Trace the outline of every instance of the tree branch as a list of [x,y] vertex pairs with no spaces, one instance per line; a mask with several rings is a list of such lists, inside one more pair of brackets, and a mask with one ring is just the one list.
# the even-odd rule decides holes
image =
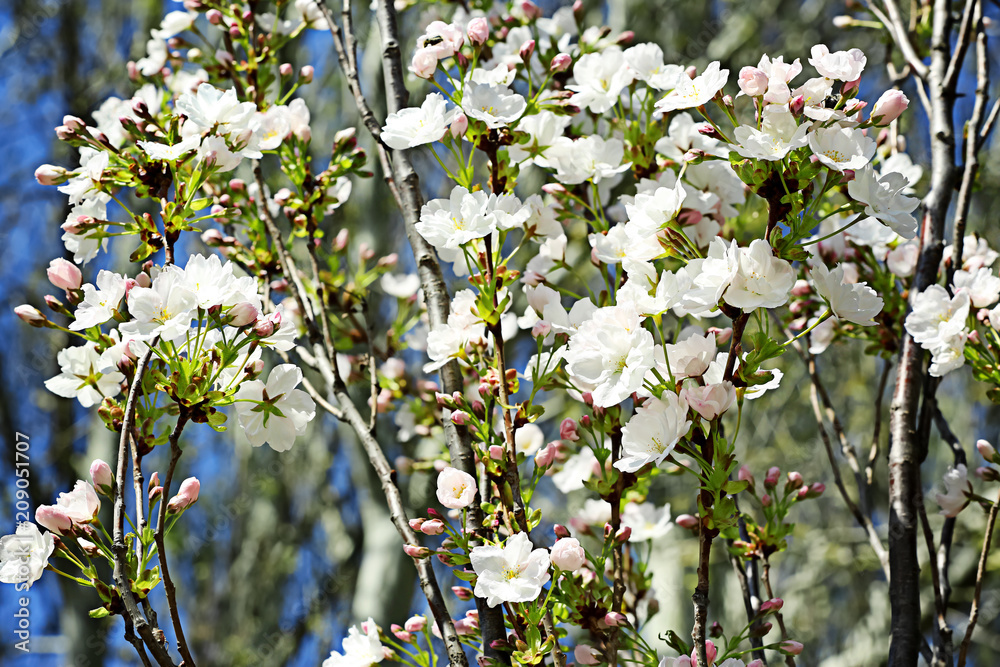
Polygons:
[[136,406],[144,374],[153,352],[152,347],[158,343],[155,339],[137,365],[126,403],[124,419],[120,431],[116,478],[113,493],[114,518],[112,550],[114,558],[113,578],[126,610],[126,639],[129,639],[130,626],[136,631],[150,651],[157,664],[163,667],[175,667],[175,664],[164,646],[158,642],[154,634],[154,629],[140,611],[126,574],[126,562],[128,554],[124,538],[125,509],[124,504],[124,482],[128,452],[127,443],[134,424]]
[[985,574],[986,564],[991,545],[992,535],[1000,508],[1000,494],[991,508],[988,516],[985,535],[978,565],[975,589],[968,625],[960,647],[958,667],[964,667],[971,638],[978,620],[979,612],[979,602],[981,597],[983,581]]
[[163,486],[154,536],[170,616],[175,635],[177,647],[183,658],[183,667],[197,667],[190,651],[184,633],[176,600],[176,590],[170,575],[166,555],[164,533],[168,500],[173,476],[182,451],[179,445],[179,438],[188,420],[188,414],[182,406],[176,425],[169,437],[171,456]]

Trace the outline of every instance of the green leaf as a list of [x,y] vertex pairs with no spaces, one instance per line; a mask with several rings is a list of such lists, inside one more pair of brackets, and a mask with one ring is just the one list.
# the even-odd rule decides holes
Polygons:
[[104,607],[101,607],[90,610],[88,613],[89,617],[96,619],[104,618],[110,615],[110,611]]

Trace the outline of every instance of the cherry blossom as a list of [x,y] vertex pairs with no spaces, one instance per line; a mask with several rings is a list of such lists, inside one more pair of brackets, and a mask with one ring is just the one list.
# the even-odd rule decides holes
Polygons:
[[542,588],[550,579],[549,569],[550,559],[548,549],[532,549],[531,541],[526,533],[520,532],[509,537],[503,546],[486,545],[474,547],[470,553],[471,564],[478,577],[475,588],[475,596],[485,598],[491,608],[505,602],[529,602],[536,599],[541,592]]

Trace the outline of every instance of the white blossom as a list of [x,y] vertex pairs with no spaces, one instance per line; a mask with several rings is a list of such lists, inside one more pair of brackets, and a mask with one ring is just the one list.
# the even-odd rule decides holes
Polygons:
[[719,61],[712,61],[702,74],[692,79],[683,76],[676,87],[655,105],[657,111],[664,113],[681,109],[695,108],[703,106],[713,99],[725,85],[728,80],[729,69],[720,69]]
[[687,419],[688,407],[674,392],[666,391],[661,398],[649,398],[635,413],[622,430],[622,457],[614,463],[614,467],[624,472],[635,472],[649,463],[660,464],[673,450],[676,445],[687,433],[691,425],[691,421]]
[[235,395],[235,405],[239,420],[250,443],[257,448],[266,442],[276,451],[286,451],[291,448],[296,437],[305,434],[307,424],[315,417],[315,402],[303,391],[295,388],[302,380],[301,370],[293,364],[281,364],[271,370],[267,383],[257,380],[243,382]]
[[23,522],[18,524],[15,534],[0,537],[0,582],[14,584],[25,584],[27,588],[41,577],[54,550],[54,541],[52,533],[47,532],[43,534],[33,522]]
[[457,113],[457,109],[447,110],[445,98],[438,93],[430,93],[419,108],[411,107],[402,109],[388,116],[380,137],[383,143],[395,150],[401,150],[439,141],[447,131],[450,124]]
[[503,547],[491,545],[474,547],[470,553],[471,564],[477,576],[475,595],[486,600],[491,608],[505,602],[529,602],[535,600],[541,592],[542,588],[550,579],[549,569],[550,561],[548,549],[533,549],[527,533],[519,532],[509,537]]

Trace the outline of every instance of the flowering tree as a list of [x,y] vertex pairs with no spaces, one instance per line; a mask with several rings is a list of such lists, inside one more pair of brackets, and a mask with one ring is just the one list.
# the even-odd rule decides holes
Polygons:
[[[922,7],[906,23],[892,0],[860,19],[885,31],[893,46],[885,62],[898,84],[914,79],[931,131],[930,187],[922,201],[916,197],[924,169],[906,156],[899,122],[910,101],[895,87],[870,104],[858,96],[869,59],[862,51],[813,46],[805,62],[765,55],[733,77],[715,61],[700,69],[665,63],[662,47],[584,23],[580,4],[546,15],[533,3],[466,9],[424,27],[408,70],[429,90],[418,107],[409,105],[394,4],[377,2],[388,116],[376,118],[360,81],[351,4],[345,1],[340,20],[316,0],[240,6],[189,0],[151,32],[147,56],[129,66],[136,96],[105,103],[92,122],[68,115],[55,133],[79,152],[79,167],[41,166],[35,177],[70,198],[63,239],[74,260],[53,259],[47,277],[65,296],[45,299],[54,320],[29,304],[16,309],[26,323],[75,336],[46,388],[96,411],[119,440],[115,466],[96,460],[91,475],[0,542],[0,579],[24,590],[48,569],[94,590],[92,617],[119,616],[142,664],[194,666],[168,564],[165,535],[200,496],[197,478],[173,486],[187,428],[240,429],[253,446],[288,451],[320,410],[349,425],[367,454],[426,599],[426,612],[386,631],[367,619],[322,664],[363,667],[387,660],[428,667],[443,653],[453,667],[467,666],[469,648],[485,663],[566,665],[569,648],[578,664],[763,666],[768,658],[792,664],[805,647],[788,632],[770,573],[772,559],[786,548],[797,506],[824,493],[826,486],[772,466],[760,483],[742,461],[740,423],[781,381],[792,352],[808,367],[817,431],[839,492],[884,568],[892,606],[891,665],[963,665],[971,642],[998,506],[971,487],[965,453],[935,401],[939,379],[968,365],[994,401],[1000,396],[997,252],[966,230],[979,156],[998,114],[990,100],[983,2],[969,0],[956,18],[948,1]],[[321,171],[312,163],[310,111],[296,93],[315,73],[281,63],[280,51],[309,30],[329,31],[345,82],[374,145],[385,188],[401,210],[416,275],[394,273],[399,257],[351,250],[349,230],[336,217],[355,180],[372,176],[352,128],[338,133]],[[890,426],[888,543],[875,524],[868,490],[878,458],[879,402],[872,450],[864,464],[846,435],[815,358],[852,338],[884,362],[879,398],[896,364]],[[692,625],[655,637],[643,629],[658,607],[649,590],[658,564],[645,546],[676,524],[699,543]],[[957,651],[949,618],[948,567],[956,515],[974,500],[989,512],[971,609]],[[436,498],[445,509],[410,518],[377,432],[391,423],[400,441],[420,433],[435,442]],[[729,635],[709,617],[710,559],[723,548],[733,557],[747,618]],[[933,421],[956,457],[937,499],[947,520],[936,537],[924,511],[920,474]],[[958,80],[971,44],[978,77],[958,167],[954,123]],[[587,496],[569,527],[546,520],[536,494],[546,477],[560,493]],[[84,278],[82,270],[113,238],[129,245],[134,271]],[[921,624],[917,532],[922,529],[929,551],[935,614],[929,641]],[[448,196],[426,202],[409,151],[428,151],[439,166]],[[690,489],[690,512],[675,518],[648,498],[663,483]],[[453,597],[476,605],[456,621],[433,561],[446,565]],[[174,645],[168,643],[148,594],[162,583]],[[143,460],[158,448],[170,451],[165,474],[144,477]],[[853,471],[861,501],[853,501],[834,455],[835,441]],[[185,237],[197,235],[218,254],[177,256]],[[981,440],[976,448],[989,464],[1000,464],[993,447]],[[946,223],[956,185],[952,243],[945,248]],[[114,507],[107,528],[101,518],[101,497]],[[986,465],[979,477],[996,483],[1000,473]]]

